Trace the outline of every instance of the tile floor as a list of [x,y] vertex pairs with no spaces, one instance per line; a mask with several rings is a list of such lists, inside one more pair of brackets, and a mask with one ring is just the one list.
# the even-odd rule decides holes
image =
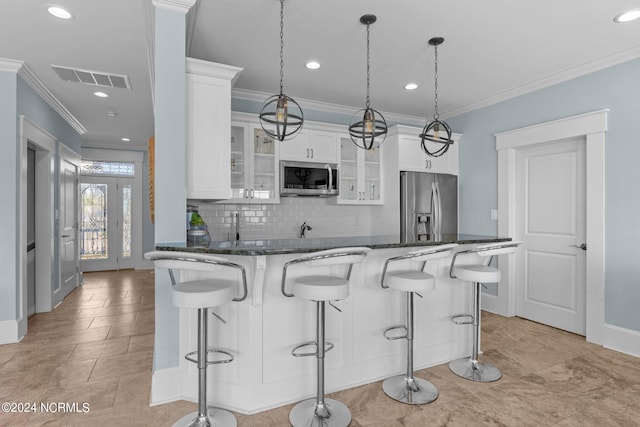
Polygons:
[[[194,403],[181,401],[149,408],[154,324],[154,294],[153,271],[130,271],[86,273],[84,286],[73,291],[54,312],[32,316],[29,321],[29,333],[20,344],[0,345],[0,402],[78,403],[77,412],[0,413],[0,426],[132,426],[169,426],[184,414],[197,409]],[[419,406],[402,405],[384,396],[379,382],[331,394],[350,408],[353,416],[352,427],[449,426],[640,426],[640,359],[605,349],[585,342],[585,338],[517,318],[505,318],[483,313],[483,356],[501,368],[504,377],[496,383],[478,384],[456,377],[443,365],[420,371],[416,375],[430,380],[440,389],[440,397],[431,404]],[[239,426],[271,427],[288,426],[288,413],[292,405],[249,416],[237,414]],[[88,403],[88,411],[84,412],[83,403]]]

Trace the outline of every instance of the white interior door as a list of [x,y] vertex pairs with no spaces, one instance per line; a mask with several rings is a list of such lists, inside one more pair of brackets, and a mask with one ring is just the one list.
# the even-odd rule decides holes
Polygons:
[[83,176],[80,186],[81,212],[81,265],[82,271],[100,271],[133,268],[132,247],[132,179],[103,176]]
[[585,186],[585,139],[581,137],[517,150],[516,188],[517,234],[522,241],[522,249],[517,252],[516,315],[585,336],[586,289],[585,282],[585,249],[579,247],[586,242],[585,213],[586,209]]
[[79,158],[65,154],[65,149],[60,149],[61,156],[60,160],[59,183],[60,192],[59,207],[59,233],[60,249],[59,258],[60,280],[58,289],[54,289],[53,304],[54,306],[80,284],[78,240],[78,190]]

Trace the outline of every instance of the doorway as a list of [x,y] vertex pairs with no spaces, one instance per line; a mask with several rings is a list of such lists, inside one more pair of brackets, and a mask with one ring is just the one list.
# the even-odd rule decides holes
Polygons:
[[[605,135],[607,127],[607,110],[602,110],[496,134],[496,148],[498,152],[498,234],[518,240],[522,238],[518,230],[518,225],[523,219],[518,216],[517,201],[518,191],[517,187],[518,151],[530,147],[565,141],[572,138],[583,138],[585,147],[585,189],[586,195],[585,210],[588,214],[585,219],[585,243],[588,250],[584,251],[585,261],[585,332],[587,341],[602,345],[604,337],[604,186]],[[502,275],[497,297],[483,296],[483,306],[496,313],[507,316],[517,316],[516,288],[521,266],[517,262],[517,256],[500,256],[499,265]]]
[[132,199],[133,179],[124,177],[98,176],[82,176],[80,187],[81,223],[80,228],[81,263],[83,271],[96,271],[115,270],[133,268],[132,247]]

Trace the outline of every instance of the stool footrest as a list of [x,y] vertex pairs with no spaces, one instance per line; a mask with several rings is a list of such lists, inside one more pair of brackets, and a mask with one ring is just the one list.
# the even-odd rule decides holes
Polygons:
[[459,314],[457,315],[451,316],[451,321],[456,324],[459,325],[473,324],[474,322],[474,316],[470,314]]
[[[222,354],[228,357],[217,360],[211,360],[207,357],[206,365],[219,364],[229,363],[234,360],[234,356],[230,353],[226,351],[217,349],[207,349],[207,355],[214,353]],[[198,362],[197,351],[193,351],[185,355],[185,359],[189,361],[197,364]]]
[[[291,354],[295,357],[318,356],[318,347],[316,341],[306,342],[301,344],[297,346],[292,349]],[[329,342],[325,342],[325,353],[334,348],[334,344]],[[299,350],[303,348],[309,346],[314,346],[314,351],[300,352]]]
[[[384,337],[388,340],[393,340],[404,339],[408,338],[408,331],[406,326],[402,325],[398,326],[396,326],[388,328],[383,332]],[[389,335],[392,331],[396,331],[397,330],[403,330],[405,334],[401,335]]]

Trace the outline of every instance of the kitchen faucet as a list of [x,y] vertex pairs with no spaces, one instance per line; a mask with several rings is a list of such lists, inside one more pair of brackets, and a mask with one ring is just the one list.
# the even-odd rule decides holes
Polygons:
[[305,238],[305,231],[308,230],[312,230],[312,227],[308,226],[305,220],[301,226],[300,229],[300,238]]

